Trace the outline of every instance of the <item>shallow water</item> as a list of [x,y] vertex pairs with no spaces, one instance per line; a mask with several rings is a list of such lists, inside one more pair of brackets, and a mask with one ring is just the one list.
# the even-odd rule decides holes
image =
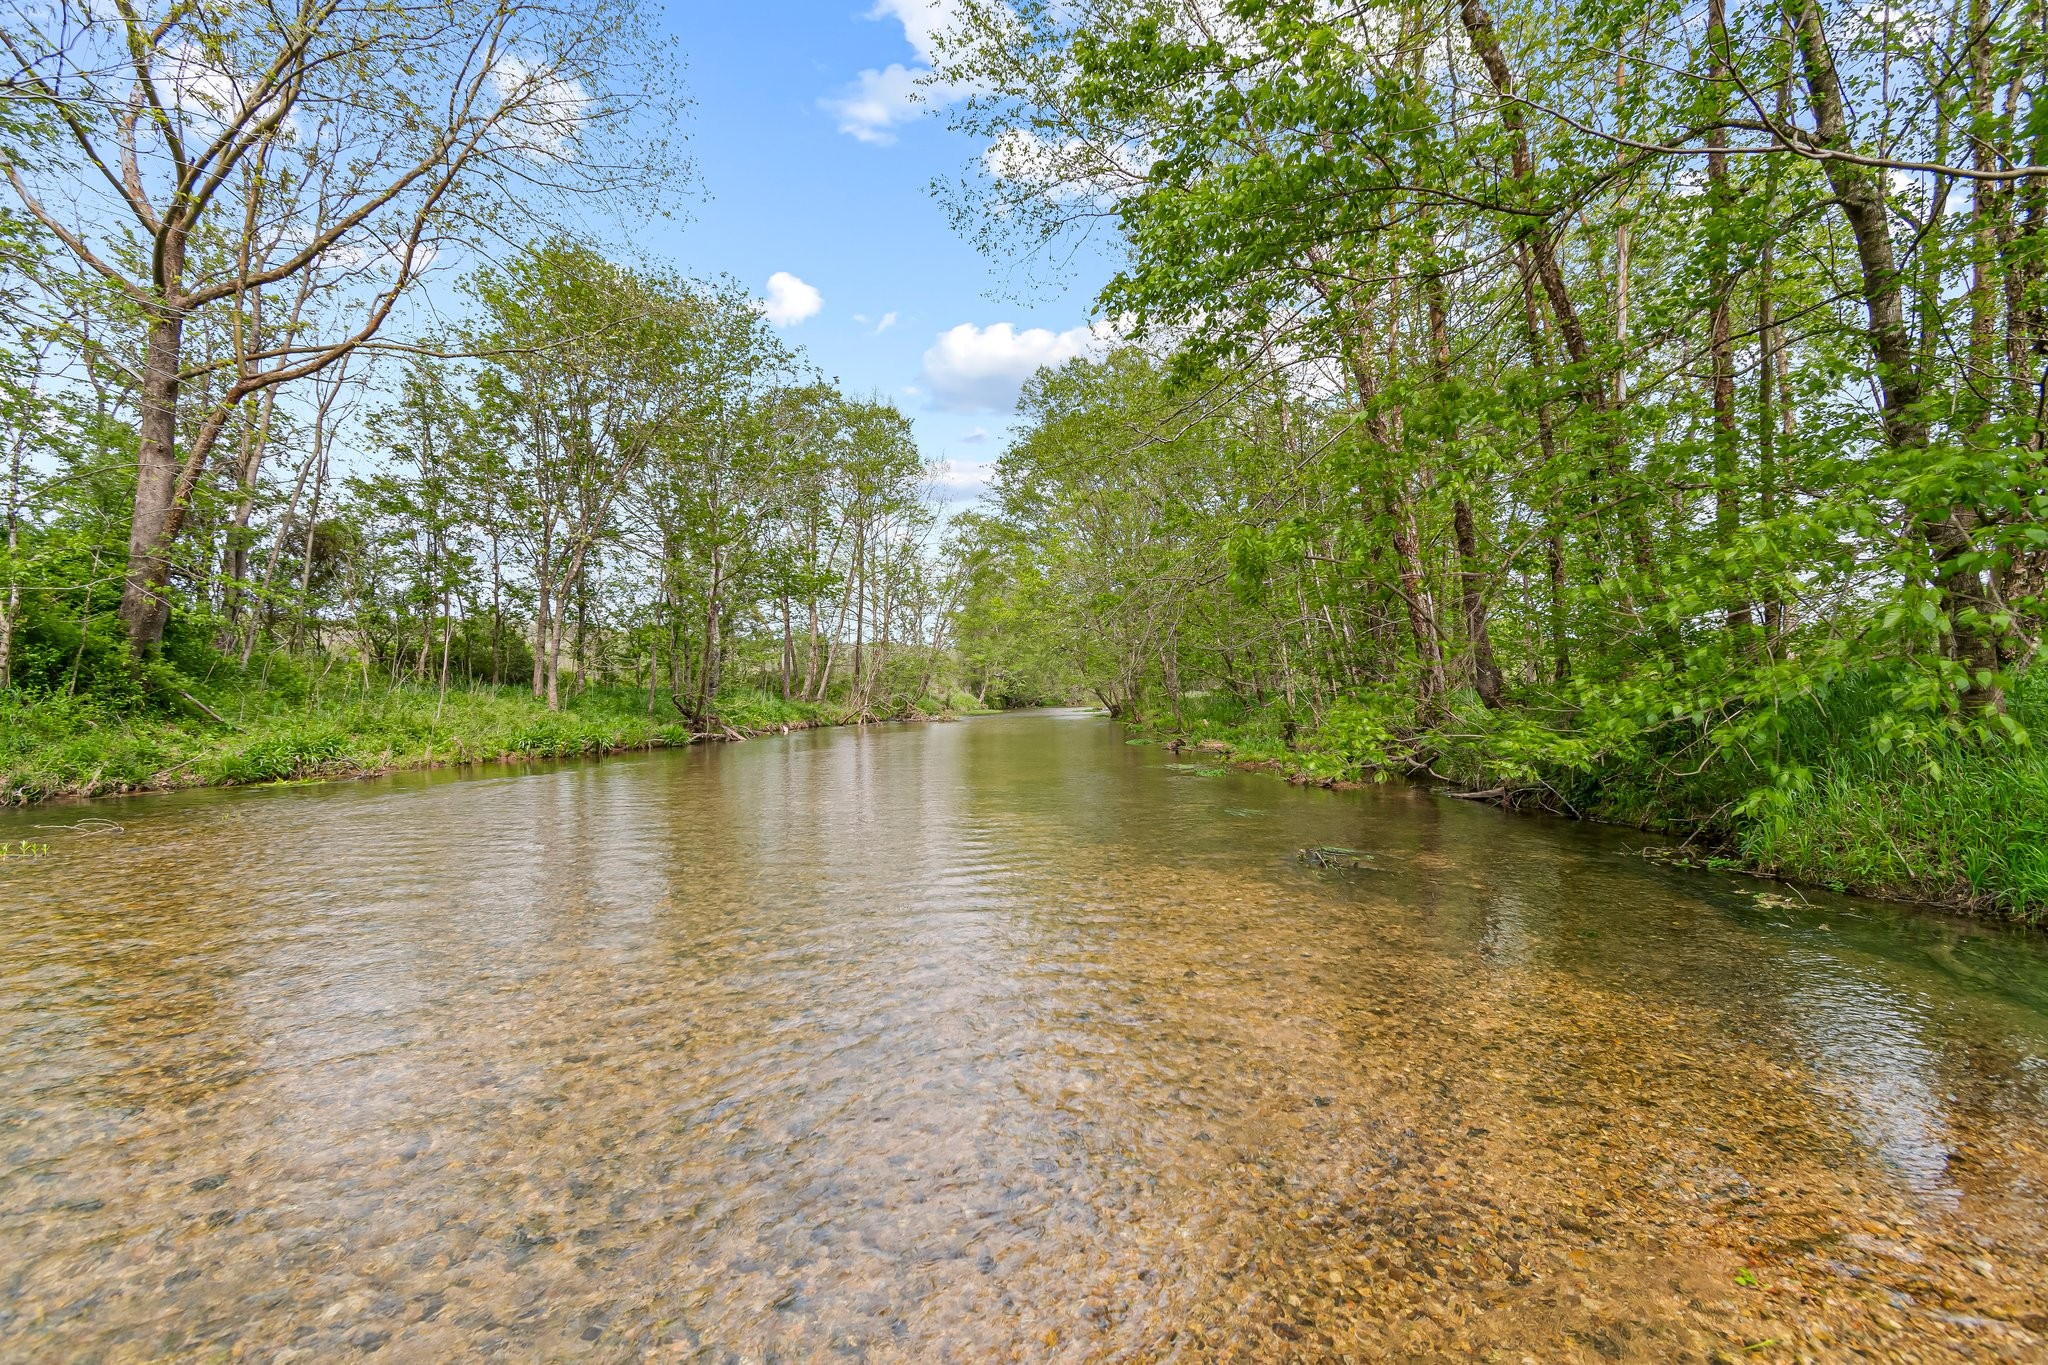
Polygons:
[[[1399,788],[1334,794],[1251,774],[1199,776],[1083,713],[1041,714],[819,733],[545,770],[137,799],[8,815],[0,840],[47,842],[48,856],[0,863],[0,1359],[560,1357],[755,1360],[1631,1359],[2048,1358],[2048,951],[2035,939],[1645,861],[1642,836],[1477,809]],[[1318,844],[1363,850],[1360,868],[1312,868],[1296,854]]]

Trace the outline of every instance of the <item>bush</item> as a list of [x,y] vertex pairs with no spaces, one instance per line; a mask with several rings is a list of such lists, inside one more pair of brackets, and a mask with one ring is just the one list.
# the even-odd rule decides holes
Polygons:
[[1411,695],[1393,684],[1334,701],[1315,725],[1290,736],[1291,713],[1275,698],[1260,707],[1230,693],[1184,695],[1179,725],[1155,697],[1141,734],[1225,741],[1239,761],[1276,760],[1294,774],[1322,780],[1425,772],[1473,791],[1500,788],[1588,818],[1684,833],[1700,846],[1738,854],[1749,866],[1837,889],[1949,904],[2034,922],[2048,921],[2048,757],[2026,736],[2048,730],[2048,680],[2024,679],[2009,698],[2010,726],[1912,725],[1896,680],[1876,671],[1842,677],[1784,703],[1723,708],[1700,716],[1633,713],[1624,698],[1489,711],[1469,692],[1451,696],[1433,726],[1418,725]]
[[347,752],[347,738],[337,731],[323,730],[291,731],[254,740],[238,750],[220,755],[211,765],[213,780],[231,785],[286,779],[315,771],[344,757]]

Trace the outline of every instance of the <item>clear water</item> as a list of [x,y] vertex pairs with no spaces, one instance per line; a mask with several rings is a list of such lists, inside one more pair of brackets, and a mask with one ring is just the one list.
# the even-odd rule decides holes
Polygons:
[[[1068,1360],[1408,1358],[1661,1359],[1900,1353],[2048,1357],[2048,955],[2039,939],[1645,861],[1642,836],[1473,808],[1406,790],[1304,791],[1258,773],[1200,777],[1083,712],[1047,712],[946,724],[828,731],[560,768],[134,799],[6,814],[0,840],[47,842],[48,856],[0,863],[0,1358],[321,1358],[373,1350],[395,1359]],[[1297,855],[1315,845],[1361,850],[1360,867],[1315,868]]]

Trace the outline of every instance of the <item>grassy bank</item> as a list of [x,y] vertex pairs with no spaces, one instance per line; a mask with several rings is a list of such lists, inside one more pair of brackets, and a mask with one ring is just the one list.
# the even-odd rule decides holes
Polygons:
[[[126,698],[40,696],[0,691],[0,804],[26,804],[55,798],[318,778],[345,778],[426,766],[591,755],[689,744],[695,737],[665,699],[651,716],[645,691],[594,687],[552,713],[523,686],[437,691],[409,685],[352,689],[322,698],[294,688],[234,682],[201,690],[182,688],[151,706]],[[741,736],[844,723],[851,718],[833,704],[792,703],[762,692],[734,692],[719,700],[722,725]],[[948,713],[948,700],[929,698],[903,715],[915,719]]]
[[[2038,744],[1923,736],[1892,743],[1872,718],[1883,715],[1882,700],[1845,689],[1789,709],[1772,732],[1768,756],[1733,750],[1703,759],[1699,745],[1648,733],[1605,747],[1541,728],[1527,716],[1461,708],[1434,729],[1417,735],[1353,702],[1297,718],[1285,706],[1218,695],[1184,697],[1178,716],[1160,709],[1131,724],[1140,737],[1199,749],[1209,761],[1271,767],[1299,781],[1417,780],[1518,808],[1532,808],[1672,834],[1697,860],[1856,894],[1927,903],[1994,918],[2048,925],[2048,753]],[[2048,735],[2048,688],[2032,679],[2010,699],[2012,714],[2032,733]]]

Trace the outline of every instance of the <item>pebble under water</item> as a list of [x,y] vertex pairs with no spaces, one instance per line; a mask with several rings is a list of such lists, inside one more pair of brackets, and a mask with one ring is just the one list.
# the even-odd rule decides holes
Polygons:
[[1336,793],[1182,765],[1087,713],[1046,713],[814,733],[580,765],[148,798],[5,814],[0,841],[48,844],[46,856],[0,860],[0,1360],[321,1359],[1054,1361],[2048,1359],[2048,960],[2041,939],[1644,859],[1645,835],[1477,809],[1400,787]]

